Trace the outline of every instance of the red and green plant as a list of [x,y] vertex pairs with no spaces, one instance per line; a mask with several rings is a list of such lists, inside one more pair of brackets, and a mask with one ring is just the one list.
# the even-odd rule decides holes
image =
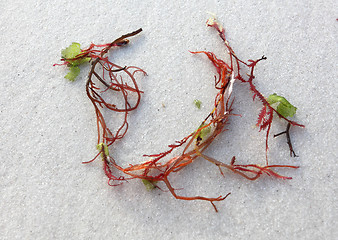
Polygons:
[[[205,54],[213,65],[217,73],[214,84],[217,92],[211,111],[202,121],[198,129],[172,144],[168,146],[167,150],[162,152],[143,156],[149,158],[146,162],[124,166],[114,158],[109,149],[117,140],[121,140],[126,134],[128,129],[128,114],[138,107],[143,92],[139,89],[135,76],[136,72],[147,74],[142,69],[132,66],[120,66],[113,63],[107,58],[107,53],[114,48],[124,46],[129,42],[127,38],[131,37],[141,32],[141,29],[122,36],[111,43],[100,45],[91,44],[87,49],[81,50],[79,44],[75,43],[63,51],[61,61],[70,68],[70,73],[66,75],[67,79],[74,80],[80,71],[78,65],[89,62],[91,65],[86,86],[87,95],[94,107],[97,119],[97,126],[98,134],[97,145],[98,153],[93,159],[83,163],[89,163],[101,156],[104,171],[107,177],[109,185],[115,186],[132,179],[141,179],[148,190],[155,188],[160,188],[160,182],[164,185],[176,199],[187,200],[200,200],[209,201],[217,213],[217,209],[214,203],[225,199],[230,193],[216,197],[190,196],[179,195],[168,177],[178,172],[199,159],[207,160],[218,167],[222,175],[224,175],[223,168],[250,180],[255,180],[264,174],[281,179],[292,179],[275,172],[279,168],[298,168],[297,166],[285,165],[269,165],[268,160],[268,140],[273,119],[275,115],[287,123],[287,130],[277,135],[286,134],[291,156],[296,156],[291,143],[289,131],[291,126],[305,127],[287,118],[292,117],[296,110],[285,98],[277,95],[272,95],[266,98],[259,92],[254,83],[254,69],[259,62],[267,58],[264,56],[256,60],[243,61],[238,58],[226,39],[224,28],[213,18],[208,20],[207,25],[215,29],[224,43],[227,55],[229,59],[228,63],[211,52],[204,51],[190,52],[194,54]],[[253,94],[253,99],[257,98],[263,105],[256,124],[260,131],[266,130],[266,165],[262,166],[255,164],[237,164],[234,157],[227,163],[219,161],[205,154],[205,151],[220,134],[224,132],[230,117],[234,115],[232,111],[234,99],[232,95],[235,80],[247,84]],[[112,130],[108,125],[104,116],[103,110],[108,110],[122,115],[120,124]],[[173,157],[169,157],[170,153],[180,149],[180,153]],[[201,103],[196,100],[195,104],[199,108]],[[241,73],[246,69],[246,74]]]

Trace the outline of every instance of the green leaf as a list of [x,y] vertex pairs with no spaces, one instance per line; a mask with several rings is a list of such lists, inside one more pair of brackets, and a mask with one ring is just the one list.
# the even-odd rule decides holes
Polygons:
[[208,135],[211,131],[211,126],[209,126],[205,128],[200,131],[200,136],[202,139]]
[[100,143],[97,145],[97,149],[100,151],[102,151],[102,147],[103,149],[103,151],[105,155],[108,156],[109,156],[109,152],[108,147],[105,143]]
[[71,65],[70,70],[65,77],[67,79],[71,81],[74,81],[79,74],[80,72],[80,68],[77,66],[72,66]]
[[84,57],[74,60],[69,60],[73,58],[74,58],[79,54],[81,53],[80,43],[73,42],[70,46],[65,49],[61,51],[61,54],[62,58],[67,59],[67,63],[68,61],[71,66],[77,66],[90,61],[91,58],[89,57]]
[[90,61],[92,59],[89,57],[85,57],[75,60],[73,60],[71,61],[74,67],[75,66],[80,65],[86,63]]
[[[204,139],[202,138],[205,138],[211,131],[211,126],[209,126],[207,127],[202,129],[195,137],[197,139],[198,143]],[[199,127],[198,129],[202,128],[202,127],[206,125],[203,122]]]
[[199,100],[195,99],[194,102],[195,105],[199,110],[201,107],[202,102]]
[[293,117],[296,112],[297,108],[294,106],[283,97],[278,95],[274,93],[275,94],[270,95],[267,100],[271,106],[272,107],[280,114],[284,117]]
[[70,73],[69,71],[65,78],[71,80],[69,81],[74,81],[79,74],[80,70],[77,66],[90,61],[92,59],[89,57],[82,57],[75,60],[70,60],[73,58],[74,58],[81,53],[81,47],[79,43],[73,42],[70,46],[65,49],[62,50],[61,53],[62,58],[67,60],[66,61],[69,63],[68,66],[70,69]]
[[153,190],[156,186],[154,181],[150,181],[145,179],[142,179],[142,181],[145,186],[147,190],[148,191],[149,191]]
[[80,44],[75,42],[73,42],[70,46],[65,49],[62,50],[61,53],[62,58],[67,58],[65,59],[73,58],[81,52]]

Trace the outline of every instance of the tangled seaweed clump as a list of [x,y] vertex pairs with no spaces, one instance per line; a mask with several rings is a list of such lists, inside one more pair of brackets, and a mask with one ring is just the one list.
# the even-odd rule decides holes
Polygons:
[[[138,67],[132,66],[120,66],[111,62],[106,55],[111,50],[128,44],[128,38],[139,34],[142,29],[126,34],[110,43],[101,45],[91,44],[87,49],[81,50],[79,44],[74,43],[68,48],[62,51],[62,65],[67,65],[71,70],[65,78],[74,81],[79,71],[78,65],[87,63],[91,64],[86,85],[86,93],[94,107],[97,119],[97,129],[98,133],[97,142],[98,153],[93,159],[83,163],[89,163],[101,156],[104,171],[108,179],[108,185],[116,186],[133,179],[140,179],[149,191],[159,187],[162,182],[165,186],[176,199],[187,200],[202,200],[210,202],[217,213],[217,209],[214,203],[225,199],[230,193],[216,197],[191,196],[180,196],[169,180],[169,176],[178,172],[198,159],[206,160],[218,167],[222,175],[224,175],[223,169],[227,169],[249,180],[255,180],[264,174],[281,179],[291,179],[291,177],[281,175],[274,170],[281,168],[298,168],[297,166],[285,165],[269,165],[268,160],[268,142],[272,121],[276,115],[287,123],[287,130],[274,136],[286,134],[291,156],[296,156],[291,143],[289,131],[291,126],[305,127],[304,126],[288,119],[294,115],[296,108],[284,98],[275,94],[266,98],[259,92],[254,84],[254,69],[259,62],[266,59],[265,55],[256,60],[243,61],[238,58],[226,38],[224,29],[214,18],[207,20],[207,25],[217,31],[225,47],[229,61],[225,61],[216,56],[213,52],[203,51],[190,52],[194,54],[204,54],[213,65],[217,73],[215,77],[214,84],[217,93],[211,111],[202,121],[198,129],[172,144],[169,145],[167,150],[157,154],[144,155],[148,160],[138,164],[131,164],[123,167],[108,150],[111,146],[126,135],[129,126],[128,115],[131,111],[136,110],[139,105],[143,92],[139,89],[136,79],[136,73],[147,75],[145,71]],[[266,130],[266,165],[262,166],[255,164],[237,164],[234,155],[228,163],[219,161],[204,153],[214,140],[225,131],[225,126],[233,113],[233,88],[236,80],[248,85],[253,95],[253,100],[258,99],[263,105],[256,124],[260,131]],[[111,111],[118,115],[123,119],[120,125],[112,130],[108,125],[103,113],[103,109]],[[173,157],[168,156],[179,148],[181,152]],[[114,96],[118,101],[112,102],[109,96]],[[199,108],[201,103],[196,100],[195,105]],[[245,67],[247,74],[241,74]]]

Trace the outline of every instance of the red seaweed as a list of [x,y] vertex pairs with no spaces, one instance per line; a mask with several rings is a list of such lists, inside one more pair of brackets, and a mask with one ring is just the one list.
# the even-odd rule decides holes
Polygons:
[[[268,165],[268,140],[274,113],[288,123],[287,130],[277,135],[286,134],[290,151],[295,156],[290,139],[289,130],[291,125],[300,127],[304,126],[288,119],[276,111],[254,85],[254,69],[259,62],[267,58],[264,56],[256,60],[243,61],[238,58],[226,38],[224,29],[215,19],[211,19],[206,23],[210,27],[215,28],[226,48],[226,55],[230,58],[228,63],[216,56],[213,52],[203,51],[190,52],[194,54],[205,54],[214,67],[217,73],[215,77],[215,88],[217,92],[214,103],[209,114],[203,119],[199,128],[182,139],[168,146],[168,149],[160,153],[142,155],[150,159],[142,163],[123,166],[109,153],[108,148],[126,135],[129,125],[128,114],[139,106],[143,92],[139,89],[135,76],[137,72],[147,75],[142,69],[134,66],[120,66],[108,60],[107,53],[115,48],[127,45],[130,40],[126,39],[141,33],[142,29],[126,34],[110,43],[98,45],[92,44],[72,59],[61,59],[64,66],[75,60],[89,58],[91,66],[86,85],[86,93],[93,105],[97,119],[97,128],[98,134],[97,141],[99,153],[91,160],[83,163],[89,163],[101,156],[105,175],[107,176],[109,185],[116,186],[133,179],[139,179],[156,186],[162,182],[176,199],[187,200],[201,200],[210,202],[217,213],[215,202],[223,201],[230,193],[216,197],[192,196],[185,196],[179,195],[169,179],[171,175],[180,171],[197,160],[207,160],[218,167],[222,175],[225,175],[222,169],[226,169],[249,180],[257,180],[262,174],[281,179],[291,179],[291,177],[281,175],[274,170],[281,168],[298,168],[298,166],[284,165]],[[224,132],[229,119],[233,115],[232,110],[234,99],[232,95],[235,80],[248,84],[253,96],[253,100],[258,99],[263,105],[256,124],[260,131],[266,130],[266,165],[262,166],[255,164],[235,164],[236,157],[232,157],[230,163],[223,163],[203,153],[219,135]],[[103,109],[122,115],[122,123],[113,130],[109,127],[104,116]],[[181,153],[173,157],[167,157],[177,149],[181,149]],[[119,103],[111,101],[110,96],[115,96]],[[240,73],[246,68],[249,74]]]

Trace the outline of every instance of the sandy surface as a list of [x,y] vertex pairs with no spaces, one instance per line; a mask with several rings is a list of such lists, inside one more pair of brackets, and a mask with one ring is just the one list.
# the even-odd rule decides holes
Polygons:
[[[0,156],[2,163],[0,167],[0,239],[332,239],[337,234],[337,177],[337,68],[337,4],[332,1],[272,1],[201,1],[197,3],[154,1],[25,1],[5,1],[0,2],[1,56],[0,134],[1,138]],[[93,108],[85,93],[85,83],[88,67],[83,67],[77,82],[71,83],[63,78],[67,71],[65,67],[52,67],[60,59],[60,50],[75,41],[87,46],[92,42],[99,44],[109,42],[126,33],[142,27],[143,31],[139,36],[132,38],[129,46],[114,52],[109,56],[118,64],[139,66],[149,73],[147,77],[138,77],[140,87],[144,92],[141,105],[130,117],[130,128],[126,137],[110,150],[122,165],[144,161],[142,155],[165,151],[168,145],[192,132],[211,109],[215,92],[213,85],[215,71],[205,56],[192,56],[188,51],[205,50],[212,51],[222,58],[225,49],[215,31],[206,27],[207,11],[215,13],[226,29],[228,39],[241,60],[256,59],[264,55],[269,59],[256,66],[256,86],[265,96],[275,92],[284,96],[299,109],[294,120],[307,125],[305,129],[292,128],[292,137],[298,158],[290,158],[285,138],[270,139],[269,159],[272,164],[293,164],[301,167],[296,170],[278,170],[294,179],[285,181],[265,176],[253,182],[228,172],[222,177],[216,167],[205,161],[198,161],[171,178],[172,182],[183,196],[217,196],[221,194],[232,193],[224,202],[216,203],[220,213],[216,213],[208,202],[175,200],[168,192],[155,191],[147,192],[140,181],[132,181],[117,187],[109,187],[100,160],[84,166],[81,162],[90,160],[96,153],[96,121]],[[261,106],[260,102],[253,102],[248,86],[237,83],[234,89],[234,112],[243,115],[231,117],[228,129],[208,150],[208,154],[226,163],[235,155],[238,162],[264,164],[265,158],[264,134],[253,127]],[[271,131],[274,135],[285,128],[285,123],[276,121]],[[197,109],[193,103],[194,99],[202,100],[202,109]]]

